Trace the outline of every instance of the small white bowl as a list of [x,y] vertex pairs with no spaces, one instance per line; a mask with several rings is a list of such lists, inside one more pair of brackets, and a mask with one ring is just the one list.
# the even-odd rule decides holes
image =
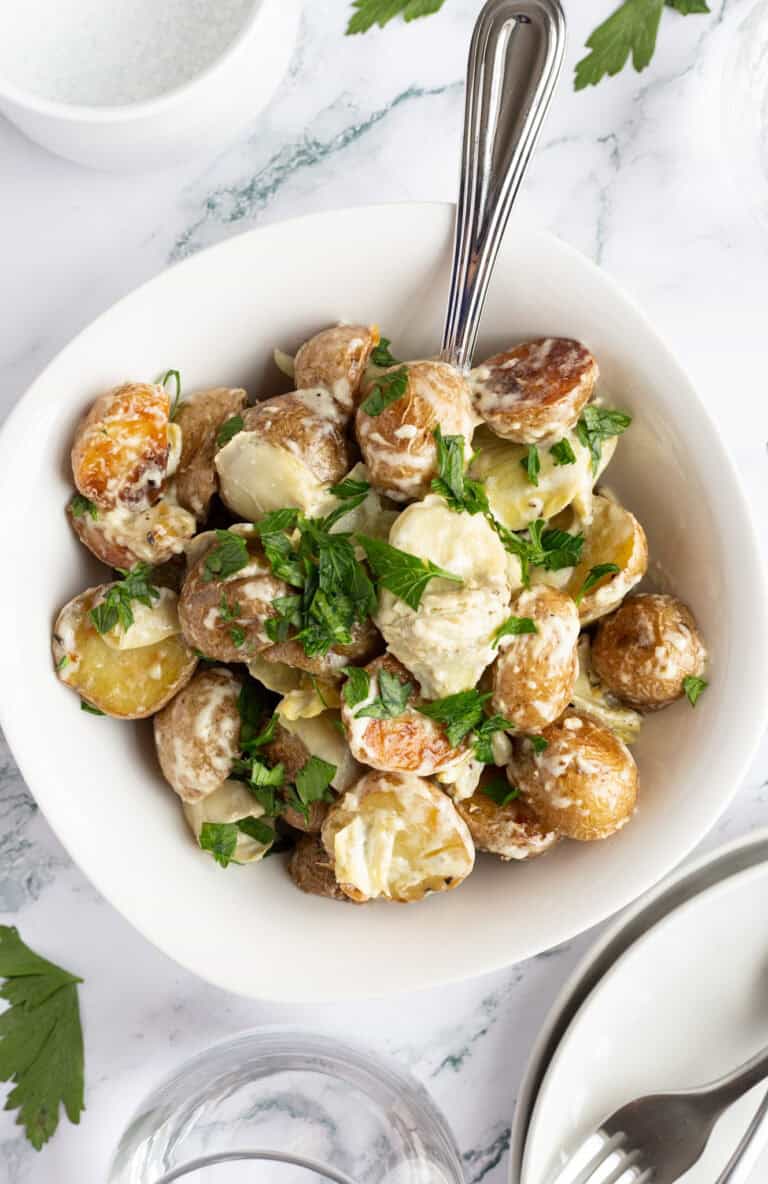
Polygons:
[[295,44],[300,16],[300,0],[255,0],[252,13],[235,40],[208,68],[185,83],[154,98],[123,105],[99,106],[60,102],[35,95],[0,76],[0,111],[30,138],[52,152],[86,166],[109,170],[151,168],[170,164],[189,156],[216,152],[267,104],[284,75]]

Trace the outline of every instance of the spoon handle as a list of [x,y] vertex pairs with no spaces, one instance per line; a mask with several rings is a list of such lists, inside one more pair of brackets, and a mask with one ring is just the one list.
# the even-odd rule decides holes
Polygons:
[[561,68],[565,45],[565,19],[559,0],[488,0],[479,16],[472,38],[468,66],[463,149],[451,281],[441,357],[464,370],[470,366],[490,279],[508,218],[533,150]]
[[717,1178],[714,1184],[746,1184],[768,1140],[768,1094],[766,1094],[722,1173]]

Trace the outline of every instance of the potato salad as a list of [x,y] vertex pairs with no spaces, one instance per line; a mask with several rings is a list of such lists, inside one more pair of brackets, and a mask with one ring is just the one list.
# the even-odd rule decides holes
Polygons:
[[292,356],[275,350],[275,361],[294,389],[253,402],[241,388],[219,387],[187,393],[174,369],[153,382],[127,381],[95,398],[76,429],[70,452],[74,490],[66,512],[77,539],[107,568],[102,582],[64,604],[53,627],[55,673],[89,714],[133,721],[152,717],[158,766],[204,860],[231,870],[285,851],[287,875],[303,892],[339,902],[413,901],[460,886],[481,854],[515,864],[543,855],[567,840],[585,843],[608,839],[632,820],[642,780],[631,750],[645,716],[686,698],[693,707],[705,687],[706,651],[691,609],[671,594],[637,589],[649,565],[644,527],[604,484],[605,471],[632,419],[601,392],[598,362],[584,343],[558,337],[519,342],[465,373],[438,359],[397,360],[376,327],[342,324],[317,333]]

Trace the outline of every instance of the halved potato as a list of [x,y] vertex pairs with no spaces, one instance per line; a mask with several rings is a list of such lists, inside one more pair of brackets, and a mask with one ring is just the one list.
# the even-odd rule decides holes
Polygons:
[[[437,475],[437,446],[434,434],[439,425],[444,435],[464,436],[466,459],[470,457],[472,435],[478,420],[472,409],[470,388],[466,379],[454,367],[440,361],[415,361],[403,366],[392,367],[378,376],[365,379],[362,385],[363,400],[356,413],[356,434],[373,484],[393,500],[403,502],[424,497],[430,490],[431,482]],[[404,394],[375,415],[365,409],[377,383],[399,372],[405,371]]]
[[289,870],[291,878],[296,886],[306,893],[344,902],[351,903],[351,899],[340,887],[335,878],[332,859],[328,855],[318,835],[310,834],[300,837],[289,862]]
[[185,395],[174,420],[182,435],[182,448],[176,476],[176,490],[179,504],[193,514],[198,521],[206,521],[211,501],[219,485],[214,460],[218,448],[217,435],[223,424],[243,411],[247,397],[244,389],[220,387]]
[[480,415],[498,435],[522,444],[534,444],[544,439],[556,439],[575,426],[582,408],[592,395],[599,372],[597,362],[584,345],[572,339],[544,338],[525,343],[492,357],[474,370],[471,377],[476,409]]
[[[275,733],[275,738],[263,750],[266,759],[273,765],[281,763],[285,766],[285,782],[291,784],[312,755],[336,766],[330,785],[338,793],[345,792],[364,772],[354,759],[340,727],[340,718],[337,711],[329,710],[315,717],[290,720],[281,715]],[[290,806],[284,813],[285,821],[296,829],[312,833],[318,832],[330,806],[325,802],[314,802],[309,808],[308,817]]]
[[194,535],[197,528],[195,517],[176,502],[171,481],[163,497],[148,509],[137,512],[121,507],[106,511],[96,508],[96,516],[70,502],[67,508],[67,514],[76,533],[85,546],[101,561],[110,567],[126,570],[138,562],[146,562],[153,566],[165,563],[177,555],[183,554],[186,544]]
[[530,739],[517,741],[513,758],[508,768],[508,781],[520,789],[523,799],[534,811],[544,828],[581,841],[604,839],[621,829],[630,819],[635,809],[638,779],[637,767],[627,747],[610,731],[584,715],[570,711],[541,731],[547,747],[538,751]]
[[108,715],[126,719],[139,719],[155,714],[191,679],[197,664],[197,658],[179,631],[157,642],[136,648],[121,649],[109,644],[97,630],[89,612],[99,604],[112,585],[101,585],[85,591],[65,605],[54,624],[52,648],[55,666],[60,680],[79,694],[84,701]]
[[706,663],[706,653],[693,616],[688,607],[675,596],[658,594],[638,594],[627,598],[615,613],[600,622],[592,648],[592,662],[595,672],[607,688],[623,702],[645,711],[658,710],[684,695],[684,678],[702,676]]
[[331,391],[336,401],[345,412],[351,414],[356,404],[360,385],[371,353],[380,340],[378,328],[359,325],[339,324],[318,333],[302,345],[294,359],[294,376],[297,389],[310,389],[316,387],[323,387]]
[[450,799],[430,782],[410,774],[372,772],[363,777],[330,810],[322,828],[322,840],[327,853],[333,860],[335,878],[347,896],[358,902],[379,898],[404,902],[418,901],[428,894],[454,888],[464,880],[474,867],[474,848],[468,828]]
[[316,388],[273,397],[247,409],[243,415],[244,429],[218,452],[215,459],[222,499],[231,511],[246,520],[254,521],[266,512],[285,507],[296,507],[308,514],[314,514],[327,498],[327,487],[339,482],[350,466],[341,410],[329,391]]
[[[226,780],[212,793],[193,803],[185,802],[183,806],[184,815],[195,838],[199,842],[204,823],[226,824],[238,822],[248,818],[262,819],[271,826],[273,820],[264,818],[264,809],[256,800],[244,783],[234,780]],[[273,843],[262,843],[248,834],[242,832],[238,834],[232,861],[241,864],[259,861],[266,855]]]
[[159,761],[164,777],[184,802],[194,803],[213,793],[229,778],[234,761],[239,754],[241,720],[238,708],[238,697],[244,681],[224,666],[200,670],[181,692],[154,718],[154,736]]
[[591,650],[590,639],[587,634],[582,634],[578,647],[578,663],[579,669],[572,697],[572,705],[579,714],[588,715],[613,732],[627,745],[631,745],[638,739],[642,723],[642,717],[635,711],[619,703],[618,699],[607,690],[596,674],[591,662]]
[[517,798],[501,805],[484,791],[484,787],[504,779],[498,771],[490,769],[483,774],[478,787],[471,797],[456,801],[456,808],[468,827],[477,850],[496,855],[504,861],[520,861],[546,853],[559,841],[559,835],[545,827],[529,805]]
[[282,666],[287,666],[330,679],[341,677],[341,673],[346,666],[367,662],[382,650],[384,645],[381,635],[370,619],[353,624],[350,631],[351,639],[349,644],[332,646],[325,655],[308,656],[300,642],[292,639],[271,646],[262,652],[262,658],[267,663],[275,662]]
[[165,484],[170,450],[169,428],[170,418],[170,400],[167,390],[161,384],[127,383],[105,393],[96,399],[77,427],[71,457],[74,480],[78,491],[96,505],[106,510],[120,506],[136,511],[147,508],[159,499]]

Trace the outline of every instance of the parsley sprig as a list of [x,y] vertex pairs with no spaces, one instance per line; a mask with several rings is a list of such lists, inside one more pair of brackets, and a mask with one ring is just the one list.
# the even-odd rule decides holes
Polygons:
[[438,476],[431,481],[431,490],[444,498],[451,509],[457,512],[466,512],[472,515],[479,513],[490,515],[488,499],[482,482],[472,479],[466,475],[465,453],[465,438],[461,435],[450,435],[444,437],[438,424],[434,432],[437,448]]
[[[404,682],[394,674],[383,668],[377,672],[378,695],[370,701],[370,675],[363,669],[351,667],[345,670],[347,677],[343,692],[344,698],[356,718],[391,719],[402,715],[414,690],[414,684],[408,680]],[[357,706],[365,703],[363,707]]]
[[519,788],[510,786],[509,782],[502,777],[498,777],[485,785],[481,786],[481,791],[493,801],[498,807],[504,807],[513,801],[519,798],[520,794]]
[[99,519],[99,511],[97,506],[91,501],[80,493],[75,493],[71,499],[69,504],[69,508],[73,518],[81,518],[87,513],[94,521]]
[[131,605],[134,600],[152,609],[154,601],[160,598],[160,590],[149,581],[153,570],[147,563],[138,563],[129,570],[117,569],[124,578],[111,586],[100,603],[90,610],[89,616],[96,630],[101,634],[107,633],[118,624],[125,632],[135,622]]
[[683,680],[683,689],[688,700],[691,706],[695,707],[700,696],[709,685],[707,681],[700,677],[694,676],[686,676]]
[[222,423],[217,432],[216,439],[217,446],[221,448],[243,430],[244,426],[244,422],[243,418],[240,414],[236,414]]
[[441,699],[417,706],[419,712],[441,724],[451,745],[456,748],[470,735],[476,760],[489,764],[493,762],[492,737],[495,732],[514,727],[511,723],[499,715],[487,716],[483,706],[491,696],[491,692],[482,693],[474,689],[456,693]]
[[574,88],[580,90],[590,85],[596,85],[605,75],[614,76],[623,69],[630,55],[635,69],[638,73],[647,67],[654,53],[660,21],[665,5],[683,15],[708,13],[710,10],[706,0],[625,0],[607,19],[592,32],[586,43],[591,52],[576,64]]
[[519,617],[512,615],[494,632],[492,639],[492,646],[497,647],[503,637],[538,633],[537,626],[531,618]]
[[346,31],[347,35],[367,32],[376,23],[382,28],[397,15],[402,14],[404,20],[408,22],[438,12],[446,0],[353,0],[352,6],[355,11],[349,21]]
[[387,408],[406,394],[409,380],[407,366],[402,365],[396,369],[388,371],[373,380],[369,394],[361,404],[361,410],[372,417],[377,417]]
[[534,486],[538,486],[540,470],[541,466],[539,453],[536,445],[532,444],[527,447],[526,455],[519,462],[526,474],[528,482]]
[[226,868],[231,863],[237,863],[235,856],[239,834],[245,834],[266,847],[270,846],[275,838],[275,830],[261,819],[249,816],[232,823],[203,822],[199,837],[199,845],[201,849],[209,852],[221,867]]
[[604,563],[593,566],[589,571],[580,588],[574,597],[575,602],[578,606],[586,594],[592,590],[605,576],[619,573],[620,567],[614,563]]
[[6,1110],[18,1110],[17,1122],[24,1128],[27,1139],[37,1151],[52,1137],[58,1126],[61,1105],[72,1124],[78,1124],[84,1107],[84,1057],[77,988],[82,980],[36,954],[23,943],[16,927],[0,926],[0,977],[5,980],[0,990],[0,997],[11,1006],[0,1015],[0,1081],[13,1084],[5,1105]]
[[167,370],[159,380],[159,384],[164,387],[172,380],[175,385],[175,395],[171,406],[170,415],[171,422],[175,419],[182,405],[181,396],[182,387],[180,371],[176,369]]
[[434,578],[440,578],[456,583],[463,583],[463,578],[441,568],[433,563],[398,549],[387,542],[357,533],[356,538],[364,550],[379,586],[387,589],[414,610],[418,609],[427,586]]
[[215,580],[223,580],[245,568],[249,562],[250,558],[245,539],[241,536],[229,530],[217,529],[215,533],[216,541],[206,554],[203,566],[203,582],[211,582]]
[[619,411],[601,408],[592,403],[584,408],[576,428],[579,441],[590,450],[593,473],[597,473],[602,455],[602,444],[604,440],[621,434],[631,425],[631,416]]
[[399,365],[399,360],[393,356],[390,350],[391,340],[383,336],[379,340],[378,345],[371,351],[370,360],[376,367],[387,368]]

